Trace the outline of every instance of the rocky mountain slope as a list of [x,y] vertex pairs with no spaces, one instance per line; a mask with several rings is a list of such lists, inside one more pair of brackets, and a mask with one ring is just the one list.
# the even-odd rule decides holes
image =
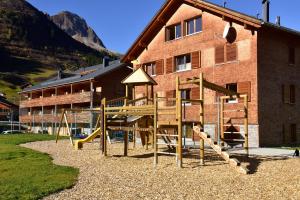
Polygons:
[[51,20],[59,27],[63,30],[69,35],[73,38],[82,43],[92,48],[97,50],[101,50],[105,49],[105,47],[103,43],[91,27],[89,27],[85,20],[76,14],[72,13],[68,11],[64,11],[50,17]]
[[70,69],[75,69],[82,66],[88,66],[101,63],[102,57],[107,55],[111,57],[116,57],[107,51],[97,51],[75,40],[62,30],[50,20],[48,16],[41,12],[24,0],[0,0],[0,92],[4,92],[11,96],[17,96],[16,92],[20,90],[21,86],[30,82],[38,82],[48,78],[56,72],[57,68]]

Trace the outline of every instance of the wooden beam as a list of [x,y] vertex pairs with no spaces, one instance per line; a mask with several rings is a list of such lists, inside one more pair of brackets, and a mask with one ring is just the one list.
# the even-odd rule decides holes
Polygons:
[[59,126],[56,137],[56,144],[58,142],[59,136],[60,131],[64,117],[65,111],[65,109],[63,109],[63,110],[60,121]]
[[125,131],[124,136],[124,156],[127,156],[128,154],[128,131]]
[[248,96],[246,95],[242,98],[244,98],[244,102],[245,116],[244,121],[245,137],[245,142],[244,146],[248,157],[249,155],[249,144],[248,129]]
[[[204,80],[203,73],[200,73],[199,77],[200,83],[199,81],[200,86],[199,88],[200,100],[201,100],[199,113],[200,115],[200,126],[202,131],[204,131]],[[204,165],[204,139],[202,138],[200,138],[200,165]]]
[[177,117],[178,125],[177,123],[178,130],[177,153],[178,157],[177,160],[177,164],[179,168],[182,168],[182,106],[181,95],[181,91],[179,89],[180,81],[178,75],[176,78],[176,99],[177,113]]
[[157,97],[157,93],[155,93],[154,100],[154,117],[153,121],[154,119],[153,126],[154,130],[153,133],[153,137],[154,153],[154,167],[156,167],[158,163],[158,158],[157,151],[158,153],[157,138],[157,128],[158,128],[157,124],[157,120],[158,112],[157,114],[158,106]]

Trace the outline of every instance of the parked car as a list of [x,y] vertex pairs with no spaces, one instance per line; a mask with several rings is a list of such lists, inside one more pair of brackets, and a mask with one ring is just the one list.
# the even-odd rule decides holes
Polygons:
[[22,131],[16,130],[5,130],[7,131],[3,131],[1,134],[7,135],[8,134],[17,134],[24,133],[24,131],[20,130]]

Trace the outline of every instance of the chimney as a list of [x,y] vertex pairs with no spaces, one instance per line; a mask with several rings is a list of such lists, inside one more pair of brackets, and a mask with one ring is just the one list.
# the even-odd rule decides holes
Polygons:
[[277,16],[276,21],[276,25],[280,26],[281,24],[281,20],[280,16]]
[[59,68],[57,72],[57,79],[61,79],[62,77],[62,70]]
[[263,21],[268,22],[269,22],[270,7],[270,1],[268,0],[264,0],[262,1],[263,7]]
[[104,56],[103,59],[103,66],[105,67],[109,66],[110,59],[108,58],[110,57]]

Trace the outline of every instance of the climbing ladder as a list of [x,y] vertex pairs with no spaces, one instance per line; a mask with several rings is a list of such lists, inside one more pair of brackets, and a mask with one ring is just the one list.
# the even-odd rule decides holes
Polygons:
[[[243,145],[245,149],[247,154],[249,154],[248,145],[248,96],[246,95],[240,95],[238,96],[224,96],[220,97],[221,108],[220,109],[220,120],[221,144],[224,145],[224,143],[232,147],[233,146],[241,144]],[[233,98],[238,98],[239,96],[239,101],[243,100],[242,105],[242,109],[240,103],[236,103],[236,105],[231,104],[229,109],[226,109],[225,102]],[[244,136],[242,136],[241,128],[240,124],[243,124],[244,128]]]
[[249,170],[241,165],[241,163],[236,159],[235,158],[231,158],[230,154],[224,151],[224,148],[214,143],[214,142],[207,133],[201,131],[201,130],[198,126],[194,126],[193,128],[194,132],[200,136],[205,142],[207,144],[219,155],[232,166],[236,168],[239,171],[244,174],[248,174],[249,172]]

